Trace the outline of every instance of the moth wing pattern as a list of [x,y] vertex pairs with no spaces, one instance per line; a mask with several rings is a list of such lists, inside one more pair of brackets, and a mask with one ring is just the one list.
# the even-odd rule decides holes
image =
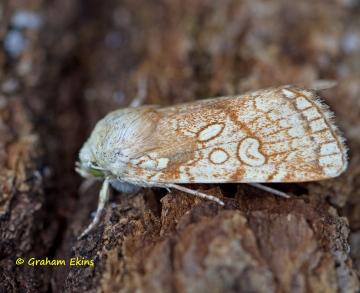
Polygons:
[[129,178],[136,178],[150,186],[159,186],[166,183],[183,183],[266,182],[294,182],[319,180],[337,176],[347,168],[346,148],[342,137],[333,122],[333,113],[319,100],[314,91],[291,85],[286,85],[247,93],[239,96],[209,99],[165,108],[157,109],[160,118],[153,134],[158,142],[158,147],[130,161],[123,175]]

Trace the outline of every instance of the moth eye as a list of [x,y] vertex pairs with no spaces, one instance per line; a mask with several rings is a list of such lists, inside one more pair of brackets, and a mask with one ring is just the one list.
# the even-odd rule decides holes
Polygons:
[[102,177],[104,176],[103,171],[96,168],[97,166],[97,164],[93,162],[92,162],[88,168],[89,173],[96,177]]
[[103,177],[104,175],[102,171],[97,169],[95,169],[91,167],[89,167],[89,171],[93,176],[98,177]]

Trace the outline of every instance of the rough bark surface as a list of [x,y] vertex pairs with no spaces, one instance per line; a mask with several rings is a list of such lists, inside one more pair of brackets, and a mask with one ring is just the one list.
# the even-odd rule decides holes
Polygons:
[[[0,2],[0,38],[3,45],[0,50],[0,292],[313,292],[355,292],[359,289],[360,247],[360,100],[360,5],[358,1],[309,1],[291,2],[283,0],[259,1],[216,0],[92,1],[55,0],[51,1],[7,1]],[[290,83],[308,85],[319,79],[338,80],[338,87],[319,93],[336,115],[336,123],[347,138],[350,159],[348,170],[338,178],[319,182],[295,184],[277,184],[271,186],[292,195],[290,200],[283,199],[243,184],[189,185],[223,199],[225,207],[173,190],[147,189],[133,195],[114,193],[97,228],[81,240],[75,240],[89,223],[91,212],[95,210],[100,186],[95,184],[82,195],[77,192],[82,179],[73,171],[79,150],[97,121],[110,111],[128,105],[136,94],[138,79],[147,78],[147,104],[164,105],[223,95],[229,95],[266,87]],[[13,19],[18,11],[31,11],[44,21],[41,27],[18,27]],[[7,43],[9,33],[19,33],[26,42],[19,54],[15,56]],[[34,263],[29,260],[66,261],[57,265]]]

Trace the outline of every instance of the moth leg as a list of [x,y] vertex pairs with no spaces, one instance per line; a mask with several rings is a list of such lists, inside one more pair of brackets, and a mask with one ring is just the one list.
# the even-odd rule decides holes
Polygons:
[[290,198],[290,196],[285,193],[282,192],[277,190],[270,187],[265,186],[257,183],[247,183],[247,184],[257,188],[274,194],[278,196],[280,196],[286,198]]
[[78,190],[78,194],[82,195],[83,194],[98,180],[95,178],[86,178],[81,184]]
[[137,107],[141,106],[144,102],[147,95],[147,79],[144,77],[139,77],[137,86],[138,88],[137,94],[132,101],[129,106],[130,107]]
[[177,189],[186,193],[194,195],[202,198],[216,202],[221,205],[223,206],[224,204],[221,200],[216,197],[190,189],[174,184],[167,184],[163,187],[168,188],[172,188]]
[[84,231],[78,238],[79,239],[80,239],[91,231],[99,222],[102,210],[103,210],[105,205],[108,200],[109,196],[109,179],[107,178],[105,178],[100,191],[98,205],[97,210],[95,214],[94,218],[92,222]]

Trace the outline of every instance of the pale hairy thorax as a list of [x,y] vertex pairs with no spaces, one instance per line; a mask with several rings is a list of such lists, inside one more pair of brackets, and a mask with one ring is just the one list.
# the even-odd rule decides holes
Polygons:
[[347,168],[347,149],[341,136],[333,121],[333,113],[319,100],[314,91],[291,85],[286,85],[247,93],[240,96],[215,98],[163,108],[145,107],[123,109],[112,112],[98,122],[91,135],[80,152],[80,161],[76,169],[82,176],[87,178],[96,176],[104,180],[96,222],[107,198],[109,182],[116,190],[132,192],[131,186],[176,188],[223,204],[220,200],[199,192],[176,185],[185,183],[274,182],[297,182],[321,180],[338,176]]

